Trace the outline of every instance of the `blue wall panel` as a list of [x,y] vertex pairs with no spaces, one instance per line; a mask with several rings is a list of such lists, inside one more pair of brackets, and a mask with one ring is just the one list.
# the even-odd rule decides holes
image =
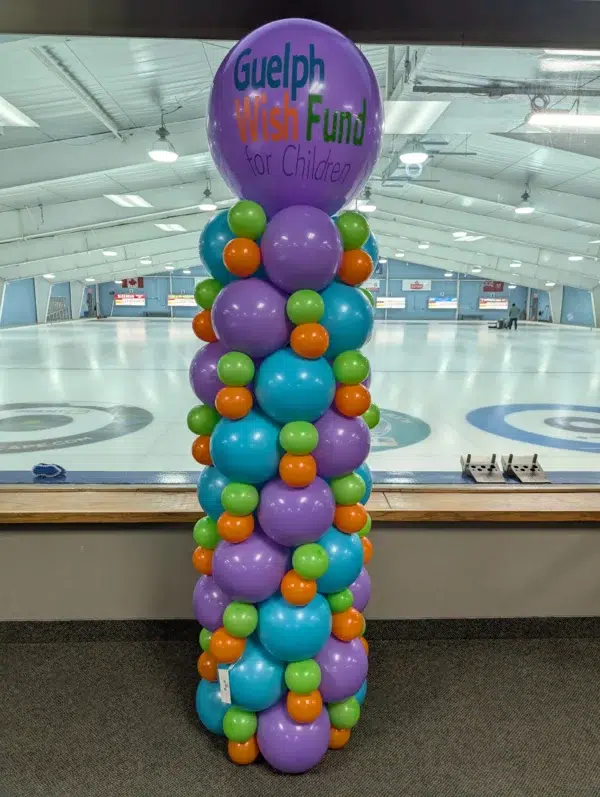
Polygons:
[[36,324],[37,320],[35,298],[35,287],[33,279],[24,279],[15,281],[7,282],[4,287],[5,292],[2,313],[2,317],[0,320],[0,325],[5,326],[14,326]]
[[560,323],[570,325],[576,325],[590,327],[595,327],[591,293],[588,291],[566,286],[563,290],[563,294],[562,313]]

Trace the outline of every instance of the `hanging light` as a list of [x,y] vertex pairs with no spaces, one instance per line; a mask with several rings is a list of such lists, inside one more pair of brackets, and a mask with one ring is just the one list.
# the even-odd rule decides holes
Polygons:
[[207,177],[207,184],[205,189],[203,193],[204,199],[199,205],[199,210],[209,212],[217,210],[217,206],[212,197],[210,178]]
[[169,138],[169,132],[164,125],[162,114],[161,116],[161,125],[156,131],[157,139],[149,151],[148,154],[151,159],[157,162],[166,163],[173,163],[179,158],[178,154]]
[[376,205],[372,199],[372,191],[370,186],[366,186],[364,190],[362,199],[357,200],[357,210],[362,213],[370,213],[376,211]]
[[515,208],[515,213],[522,215],[525,215],[533,213],[535,209],[531,201],[531,195],[529,191],[529,187],[527,185],[521,197],[521,200]]
[[415,139],[399,156],[401,162],[405,165],[423,165],[429,157],[428,153],[420,142]]

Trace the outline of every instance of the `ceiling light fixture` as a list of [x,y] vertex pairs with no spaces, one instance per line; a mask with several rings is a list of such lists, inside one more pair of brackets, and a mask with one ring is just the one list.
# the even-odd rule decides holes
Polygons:
[[514,261],[509,264],[510,268],[520,268],[522,264],[518,261]]
[[508,286],[508,290],[512,290],[516,288],[516,285],[512,284],[509,284]]
[[403,258],[405,253],[404,252],[399,250],[400,251],[396,251],[394,257],[397,258]]
[[556,286],[556,283],[554,282],[549,281],[545,283],[546,287],[547,287],[551,288]]
[[458,238],[463,238],[469,235],[466,231],[456,231],[452,233],[453,237]]
[[146,208],[153,207],[149,202],[140,196],[135,194],[104,194],[105,198],[122,207],[130,208],[135,207],[141,207]]
[[114,280],[114,284],[120,286],[122,286],[122,281],[118,280]]
[[157,140],[148,152],[149,157],[156,162],[167,163],[173,163],[179,158],[178,154],[169,138],[169,132],[164,125],[164,113],[161,113],[161,126],[156,130]]
[[529,185],[527,184],[523,193],[521,196],[521,200],[518,205],[514,208],[514,212],[520,215],[527,215],[533,213],[535,209],[531,201],[531,195],[529,189]]
[[159,229],[166,232],[182,232],[186,231],[186,228],[179,224],[173,223],[156,223],[155,226]]
[[33,127],[39,127],[39,125],[9,102],[2,97],[0,97],[0,126]]
[[444,275],[446,277],[452,277],[454,276],[452,272],[445,272]]
[[103,249],[102,254],[107,257],[114,257],[119,256],[117,252],[113,250],[104,250]]
[[191,270],[187,269],[184,269],[182,273],[186,275],[190,275],[192,273]]
[[418,244],[418,248],[423,249],[425,250],[429,248],[430,244],[426,242],[423,242]]
[[590,56],[595,57],[600,56],[600,50],[583,50],[575,49],[571,50],[567,49],[544,49],[544,53],[552,55],[580,56]]
[[199,205],[199,210],[205,212],[211,212],[217,210],[217,206],[212,197],[211,184],[210,179],[211,178],[207,177],[207,182],[206,187],[203,193],[204,199]]
[[369,213],[373,212],[377,209],[375,203],[372,199],[372,189],[367,185],[364,190],[363,194],[363,198],[357,200],[357,208],[359,212],[364,213]]
[[572,255],[568,257],[568,260],[572,262],[578,262],[583,260],[584,259],[583,256],[579,255]]
[[169,271],[173,271],[174,270],[174,266],[170,265],[166,265],[165,268],[165,270]]
[[479,273],[481,272],[481,268],[477,267],[473,268],[472,269],[472,273]]
[[483,235],[465,235],[459,239],[458,238],[459,242],[471,242],[480,240],[486,237]]
[[425,149],[423,145],[416,139],[414,139],[399,156],[400,161],[405,165],[423,165],[429,157],[429,153]]
[[41,275],[44,276],[42,277],[48,280],[51,280],[55,278],[55,275],[51,273]]
[[536,126],[564,128],[596,128],[600,127],[600,114],[574,114],[568,111],[538,111],[530,114],[526,119],[526,123]]
[[84,279],[86,280],[84,281],[89,282],[95,282],[95,278],[89,277],[88,277]]
[[152,263],[152,259],[149,257],[144,257],[140,258],[140,264],[145,265],[151,265]]
[[600,239],[595,239],[597,240],[592,240],[587,243],[589,244],[600,244]]
[[378,264],[387,264],[388,261],[387,258],[379,258],[378,262],[380,263]]

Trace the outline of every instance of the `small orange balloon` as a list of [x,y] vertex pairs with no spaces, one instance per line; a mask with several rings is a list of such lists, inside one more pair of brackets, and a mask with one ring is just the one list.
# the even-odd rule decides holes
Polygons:
[[212,634],[210,641],[210,653],[214,656],[218,663],[227,664],[237,661],[243,653],[245,648],[246,640],[242,638],[235,637],[227,632],[225,628],[221,627]]
[[305,606],[314,598],[317,592],[317,584],[315,580],[307,580],[303,579],[292,569],[286,573],[281,582],[280,588],[283,598],[289,603],[296,606]]
[[362,644],[366,654],[368,655],[369,653],[369,646],[368,642],[364,636],[360,636],[359,638],[361,643]]
[[217,394],[215,402],[215,407],[218,413],[224,417],[231,420],[236,420],[244,417],[251,411],[253,404],[253,400],[251,392],[246,387],[223,387]]
[[363,505],[359,504],[355,504],[350,506],[340,505],[336,506],[334,517],[334,524],[338,530],[348,534],[355,533],[361,530],[367,522],[368,514]]
[[214,551],[209,549],[198,546],[193,553],[192,559],[193,565],[196,570],[204,575],[212,575],[212,564]]
[[312,483],[317,475],[317,468],[315,458],[311,455],[295,455],[287,453],[280,459],[279,470],[279,475],[284,483],[289,486],[298,488],[305,487]]
[[218,532],[222,539],[230,543],[240,543],[247,539],[254,531],[254,518],[252,514],[241,516],[235,516],[227,512],[223,512],[218,519],[217,524]]
[[332,726],[330,732],[329,749],[340,749],[344,747],[349,740],[352,732],[348,729],[338,729]]
[[363,415],[369,408],[371,404],[371,398],[369,390],[361,384],[349,386],[342,385],[336,390],[335,397],[335,405],[337,410],[342,414],[348,417],[357,417]]
[[255,734],[247,741],[243,743],[228,741],[228,755],[233,762],[239,765],[247,765],[253,763],[257,758],[259,754],[259,749]]
[[308,323],[297,326],[292,332],[290,338],[290,345],[294,352],[300,356],[309,359],[315,359],[321,357],[325,352],[329,345],[329,335],[325,327],[317,323]]
[[361,613],[356,609],[352,607],[344,611],[332,614],[332,634],[342,641],[350,641],[360,636],[363,629],[363,618]]
[[203,679],[214,682],[217,681],[218,675],[217,676],[218,663],[215,657],[209,653],[204,652],[198,657],[197,667],[199,674]]
[[323,702],[321,694],[317,689],[307,694],[300,694],[293,692],[288,692],[286,702],[287,710],[291,718],[298,723],[310,723],[315,721],[320,714],[323,708]]
[[261,254],[259,246],[252,240],[247,238],[234,238],[226,244],[223,253],[223,261],[227,269],[233,274],[241,278],[248,277],[255,273],[259,268],[261,260]]
[[369,254],[360,249],[349,250],[344,252],[341,263],[337,273],[338,279],[348,285],[357,286],[366,280],[371,274],[373,270],[373,261]]
[[205,309],[195,315],[192,322],[192,327],[195,334],[201,340],[208,342],[213,342],[217,341],[217,337],[212,325],[211,314],[210,310]]
[[373,552],[373,546],[371,541],[368,537],[364,536],[361,540],[363,546],[364,564],[368,564],[372,558]]
[[195,460],[202,465],[211,466],[213,463],[210,453],[210,436],[206,435],[202,435],[195,439],[192,445],[192,455]]

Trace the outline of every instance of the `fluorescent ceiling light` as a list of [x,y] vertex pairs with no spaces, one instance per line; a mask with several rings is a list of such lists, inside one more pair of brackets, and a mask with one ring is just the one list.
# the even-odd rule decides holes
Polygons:
[[174,224],[166,223],[158,223],[154,225],[161,230],[167,232],[182,232],[187,230],[181,225],[173,223]]
[[549,281],[545,283],[546,287],[555,287],[556,283],[554,282]]
[[95,278],[89,277],[88,277],[84,279],[86,280],[84,281],[89,282],[95,282]]
[[405,165],[421,165],[425,163],[430,156],[421,143],[417,141],[413,141],[412,144],[408,144],[406,149],[399,156],[401,162]]
[[456,231],[452,233],[453,237],[458,238],[463,238],[467,236],[469,234],[465,231]]
[[471,242],[480,240],[486,237],[483,235],[465,235],[458,240],[460,241]]
[[400,250],[395,253],[394,257],[399,258],[403,258],[405,253],[403,253],[405,252]]
[[122,281],[118,280],[114,280],[114,284],[121,286],[122,286]]
[[190,275],[192,270],[186,269],[181,272],[186,275]]
[[587,243],[591,244],[600,244],[600,239],[595,239],[597,240],[592,240]]
[[33,127],[39,127],[39,125],[9,102],[2,97],[0,97],[0,126]]
[[582,56],[600,56],[600,50],[581,50],[575,49],[571,50],[567,49],[544,49],[544,53],[552,55]]
[[446,277],[450,277],[454,276],[452,272],[445,272],[444,275]]
[[165,270],[169,271],[173,271],[174,270],[174,266],[170,265],[166,265],[165,268]]
[[152,263],[152,259],[149,257],[144,257],[140,258],[140,264],[145,265],[151,265]]
[[131,208],[132,207],[142,207],[146,208],[153,207],[149,202],[139,195],[133,194],[108,194],[103,196],[121,207]]
[[104,250],[103,249],[102,254],[107,257],[114,257],[119,256],[117,252],[113,250]]
[[42,277],[48,280],[51,280],[55,278],[55,275],[51,273],[41,275],[44,276]]
[[577,255],[572,255],[568,257],[568,259],[569,261],[574,262],[582,261],[584,259],[583,256]]
[[379,261],[377,261],[381,264],[387,264],[388,261],[387,258],[379,258]]
[[600,127],[600,114],[574,114],[567,111],[538,111],[530,114],[527,119],[528,124],[536,126],[566,128],[596,128]]
[[430,245],[429,243],[423,242],[418,244],[418,248],[423,249],[428,249]]
[[481,272],[481,268],[477,267],[476,267],[472,269],[472,273],[479,273]]
[[409,101],[401,100],[395,101],[391,100],[384,103],[385,134],[395,134],[414,135],[426,133],[434,123],[450,105],[450,101],[429,100],[425,101]]
[[217,210],[217,204],[211,201],[204,201],[198,205],[200,211],[212,212]]
[[516,288],[516,285],[512,284],[509,284],[508,286],[508,290],[512,290]]
[[600,60],[589,60],[576,59],[546,58],[541,60],[540,64],[542,72],[566,73],[577,72],[595,72],[600,70]]
[[357,209],[362,213],[368,213],[375,212],[377,208],[373,202],[365,200],[358,200],[357,205]]
[[514,261],[509,264],[510,266],[510,268],[520,268],[522,264],[518,261]]

